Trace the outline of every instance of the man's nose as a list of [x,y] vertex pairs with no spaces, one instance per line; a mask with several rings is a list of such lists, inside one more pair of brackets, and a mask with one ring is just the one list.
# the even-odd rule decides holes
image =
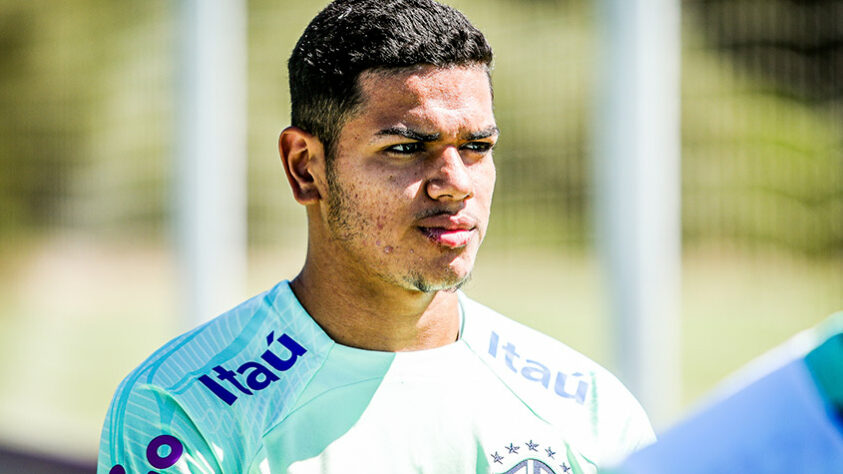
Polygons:
[[426,186],[427,193],[433,200],[441,200],[462,201],[472,196],[474,192],[472,180],[467,167],[457,148],[453,146],[447,146],[436,159],[433,167],[432,174]]

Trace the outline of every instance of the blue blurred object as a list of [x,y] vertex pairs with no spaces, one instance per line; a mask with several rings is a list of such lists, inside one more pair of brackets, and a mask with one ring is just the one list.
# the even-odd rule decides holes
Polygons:
[[[658,442],[633,454],[611,473],[617,474],[698,474],[732,473],[777,474],[782,473],[843,474],[843,349],[843,312],[834,315],[814,331],[798,336],[790,343],[774,351],[776,357],[767,357],[777,360],[771,371],[769,363],[763,365],[763,375],[737,390],[711,404],[663,434]],[[793,355],[794,346],[802,346],[802,350]],[[780,356],[787,353],[783,361]]]

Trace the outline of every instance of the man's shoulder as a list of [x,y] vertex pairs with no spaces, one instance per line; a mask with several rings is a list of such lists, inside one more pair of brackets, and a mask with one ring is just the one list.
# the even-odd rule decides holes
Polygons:
[[330,342],[307,315],[292,294],[286,281],[270,290],[249,299],[205,324],[177,337],[165,344],[126,377],[116,392],[107,416],[102,439],[115,459],[121,459],[111,446],[124,446],[136,432],[149,436],[162,433],[178,437],[203,439],[241,454],[250,452],[249,439],[260,435],[261,427],[253,425],[256,418],[269,424],[285,415],[304,386],[323,361]]
[[[207,322],[168,341],[143,362],[127,377],[126,382],[139,377],[143,382],[178,391],[185,384],[212,370],[215,366],[246,357],[257,349],[269,347],[274,342],[291,345],[310,336],[307,321],[302,321],[300,315],[295,314],[293,302],[287,300],[285,289],[286,282],[282,282],[271,289],[248,299]],[[275,341],[267,340],[271,335]]]

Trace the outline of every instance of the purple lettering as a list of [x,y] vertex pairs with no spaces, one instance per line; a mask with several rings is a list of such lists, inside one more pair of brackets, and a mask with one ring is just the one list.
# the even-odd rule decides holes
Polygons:
[[[171,467],[179,460],[184,450],[182,443],[176,438],[170,435],[160,435],[153,439],[149,444],[147,448],[147,459],[151,466],[157,469],[163,469]],[[165,446],[169,448],[169,453],[163,456],[159,455],[159,449]]]
[[239,381],[236,379],[237,375],[234,371],[228,370],[220,366],[215,366],[214,370],[217,374],[217,379],[227,381],[233,385],[239,390],[243,393],[247,395],[252,395],[251,391],[241,385]]
[[[252,390],[259,391],[266,389],[272,383],[280,380],[279,375],[271,370],[271,367],[279,371],[286,371],[295,365],[299,357],[308,351],[285,333],[276,340],[272,331],[266,338],[267,347],[271,346],[274,342],[278,342],[289,351],[289,356],[282,358],[275,353],[268,349],[260,356],[269,366],[263,364],[259,361],[248,361],[239,366],[236,372],[218,365],[212,368],[217,380],[213,379],[210,374],[204,374],[198,377],[199,381],[216,396],[230,406],[239,398],[237,393],[217,381],[227,382],[243,394],[250,396],[254,394]],[[238,374],[245,376],[245,383],[238,379]]]
[[243,375],[247,370],[252,369],[247,376],[246,374],[246,382],[249,388],[256,391],[263,390],[273,382],[278,381],[279,377],[258,362],[250,362],[243,363],[236,371]]
[[[278,371],[285,371],[290,369],[296,362],[298,357],[306,353],[306,349],[300,345],[286,334],[282,334],[282,336],[276,340],[289,350],[291,355],[286,359],[281,359],[274,353],[267,349],[260,357]],[[266,339],[268,347],[273,342],[274,332],[271,332]]]
[[230,406],[237,400],[237,396],[236,396],[227,390],[207,375],[203,375],[199,377],[199,381],[205,385],[209,389],[219,398]]

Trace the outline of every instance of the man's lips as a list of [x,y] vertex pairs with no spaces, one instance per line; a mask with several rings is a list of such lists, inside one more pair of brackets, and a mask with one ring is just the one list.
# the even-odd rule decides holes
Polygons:
[[440,214],[435,216],[422,219],[418,223],[418,227],[422,234],[435,243],[450,248],[458,248],[466,246],[476,231],[476,220],[469,216],[459,215]]
[[460,248],[466,246],[469,242],[475,230],[473,229],[447,229],[436,227],[419,227],[422,233],[431,240],[436,243],[451,248]]

